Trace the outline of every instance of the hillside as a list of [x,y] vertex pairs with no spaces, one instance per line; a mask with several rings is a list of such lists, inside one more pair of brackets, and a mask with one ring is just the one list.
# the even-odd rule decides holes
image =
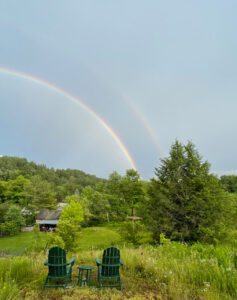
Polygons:
[[46,180],[54,186],[65,186],[69,185],[79,189],[89,185],[93,187],[98,183],[104,181],[104,179],[99,178],[94,175],[90,175],[80,170],[72,169],[60,169],[48,168],[46,165],[38,164],[32,161],[30,162],[25,158],[14,157],[8,156],[2,156],[0,159],[0,179],[6,181],[11,179],[15,179],[17,176],[21,175],[27,178],[34,176],[40,176],[42,180]]

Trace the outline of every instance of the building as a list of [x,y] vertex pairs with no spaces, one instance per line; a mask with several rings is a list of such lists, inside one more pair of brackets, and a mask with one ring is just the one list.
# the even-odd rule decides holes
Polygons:
[[36,223],[39,224],[40,230],[41,231],[54,231],[57,225],[59,219],[61,215],[62,210],[54,210],[42,209],[36,217]]

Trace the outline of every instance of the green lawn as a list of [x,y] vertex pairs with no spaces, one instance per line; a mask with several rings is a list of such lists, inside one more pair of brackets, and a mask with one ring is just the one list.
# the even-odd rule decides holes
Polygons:
[[[87,250],[92,248],[96,249],[100,249],[112,245],[110,244],[117,245],[120,241],[120,237],[119,233],[114,230],[104,227],[92,227],[83,229],[82,230],[78,242],[78,246],[80,250]],[[21,255],[32,247],[35,243],[36,238],[34,232],[23,232],[25,233],[20,233],[14,236],[0,238],[0,253],[4,252],[3,253],[15,255]],[[43,247],[46,245],[46,241],[47,233],[40,232],[41,243]]]
[[120,242],[120,238],[121,240],[120,234],[114,230],[104,227],[92,227],[83,229],[80,235],[79,242],[78,240],[79,249],[86,250],[93,248],[95,249],[99,249],[107,247],[111,245],[118,245]]
[[[34,232],[23,232],[13,236],[0,238],[0,254],[1,252],[9,254],[18,255],[22,254],[27,250],[33,245],[35,240],[35,236]],[[45,233],[41,232],[39,233],[43,243],[45,243],[46,237]]]

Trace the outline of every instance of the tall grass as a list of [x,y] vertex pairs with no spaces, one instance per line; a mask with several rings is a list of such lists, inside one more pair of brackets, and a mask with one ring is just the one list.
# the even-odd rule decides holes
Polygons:
[[156,248],[150,247],[145,249],[141,248],[137,250],[131,249],[124,252],[125,268],[134,275],[138,274],[142,277],[150,278],[155,283],[157,283],[157,288],[164,290],[166,294],[176,299],[179,293],[185,300],[184,295],[188,293],[187,299],[195,299],[194,295],[201,295],[207,300],[215,294],[217,299],[236,299],[237,295],[237,271],[235,265],[235,250],[227,247],[213,247],[213,246],[197,244],[193,246],[189,246],[176,243],[172,243],[169,245],[161,246]]
[[[42,254],[32,254],[27,256],[17,257],[5,257],[0,259],[0,282],[1,288],[0,299],[20,299],[20,297],[28,299],[68,299],[72,298],[85,299],[153,299],[156,297],[162,299],[173,299],[177,300],[192,299],[224,300],[237,298],[236,248],[232,248],[227,246],[216,246],[197,244],[190,246],[183,244],[175,243],[171,243],[163,246],[154,247],[150,246],[134,249],[132,248],[120,247],[122,257],[124,261],[124,265],[121,269],[122,279],[124,288],[122,292],[116,290],[106,289],[99,291],[97,289],[87,290],[82,290],[76,287],[77,270],[74,266],[73,275],[73,282],[74,288],[65,291],[61,289],[48,289],[41,295],[41,288],[48,269],[42,264],[47,257]],[[102,255],[102,250],[96,250],[93,249],[84,251],[82,250],[75,254],[68,254],[68,260],[72,255],[76,256],[76,264],[88,264],[94,266],[93,277],[93,285],[96,285],[96,273],[95,258]],[[13,298],[17,295],[18,298]]]

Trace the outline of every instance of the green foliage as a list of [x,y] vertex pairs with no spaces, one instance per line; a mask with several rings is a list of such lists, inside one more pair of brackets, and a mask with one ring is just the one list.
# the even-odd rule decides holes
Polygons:
[[3,223],[0,224],[0,231],[3,233],[7,235],[11,235],[15,234],[20,231],[20,228],[25,225],[25,220],[23,216],[22,215],[20,207],[16,205],[10,205],[6,211],[5,215],[3,217]]
[[79,203],[80,199],[79,195],[76,194],[72,195],[66,196],[65,201],[66,203],[70,204],[71,200],[72,201]]
[[62,220],[58,223],[58,227],[57,232],[60,237],[64,243],[65,244],[65,248],[67,251],[71,251],[75,249],[76,245],[76,241],[79,236],[78,234],[79,232],[79,227],[72,224],[68,221]]
[[164,233],[161,233],[160,236],[160,244],[162,245],[166,245],[170,243],[171,242],[170,239],[168,239],[166,238]]
[[135,209],[144,198],[144,191],[143,186],[140,180],[139,175],[136,170],[127,170],[126,175],[121,177],[117,172],[113,172],[109,177],[106,183],[101,182],[96,185],[95,189],[89,186],[85,187],[82,191],[78,200],[77,200],[82,206],[85,212],[86,220],[86,225],[95,225],[102,224],[106,222],[117,221],[123,221],[127,215],[133,213],[130,211],[134,208]]
[[85,187],[82,191],[81,196],[80,196],[76,194],[65,197],[67,198],[65,199],[66,203],[71,203],[69,202],[73,201],[80,204],[82,206],[84,218],[81,224],[83,225],[81,226],[85,226],[89,224],[89,221],[92,214],[91,213],[89,207],[90,203],[88,198],[85,193],[88,189],[92,191],[91,187],[87,186],[89,187]]
[[62,211],[62,213],[59,222],[69,222],[73,225],[78,227],[78,230],[80,227],[80,223],[82,222],[83,218],[83,213],[82,206],[78,203],[73,200],[71,200],[68,206],[65,207]]
[[120,176],[117,172],[113,172],[102,188],[100,185],[100,193],[104,193],[104,197],[108,202],[108,211],[106,212],[107,216],[107,221],[124,221],[128,215],[135,213],[137,207],[144,201],[145,195],[145,191],[139,175],[137,171],[131,169],[126,171],[126,176]]
[[38,252],[38,253],[42,251],[46,248],[47,243],[46,242],[46,238],[45,233],[40,232],[38,223],[33,228],[33,232],[29,232],[25,233],[25,237],[28,238],[29,235],[33,234],[33,239],[30,244],[30,240],[29,242],[29,245],[24,250],[25,253]]
[[4,222],[5,220],[5,216],[7,211],[9,207],[9,204],[7,203],[4,203],[0,204],[0,224]]
[[50,249],[51,247],[55,247],[57,246],[63,248],[65,248],[65,244],[61,236],[52,232],[53,233],[48,233],[47,236],[47,248]]
[[145,229],[144,225],[139,221],[137,221],[133,223],[132,221],[127,221],[129,222],[124,222],[123,225],[121,233],[122,236],[125,241],[134,245],[135,246],[141,245],[143,244],[147,244],[151,242],[152,242],[152,238],[150,234]]
[[57,233],[61,239],[64,243],[65,247],[66,250],[70,251],[74,249],[76,242],[76,238],[78,238],[78,234],[80,230],[80,225],[83,220],[83,213],[82,206],[78,203],[73,200],[71,200],[68,206],[63,209],[57,228]]
[[221,183],[225,186],[226,190],[227,191],[231,193],[237,193],[237,176],[235,175],[222,175],[220,179]]
[[90,186],[88,186],[83,189],[81,194],[79,198],[78,197],[78,202],[82,205],[85,219],[84,220],[84,225],[97,225],[103,223],[107,220],[110,209],[110,205],[108,199],[108,195],[107,195],[102,191],[97,191],[102,189],[102,186],[96,186],[96,189],[98,188],[98,190],[93,190]]
[[0,192],[2,194],[0,194],[2,201],[3,202],[7,201],[12,203],[19,204],[23,204],[25,201],[26,194],[25,193],[25,187],[28,183],[30,181],[22,176],[18,176],[17,178],[10,180],[6,182],[1,182],[0,187],[1,185]]
[[33,212],[40,209],[45,208],[51,209],[55,208],[56,198],[55,199],[55,194],[51,185],[51,184],[44,180],[43,180],[38,176],[33,176],[30,181],[26,184],[25,188],[26,200],[23,206],[27,206]]
[[14,221],[14,222],[18,228],[19,229],[23,226],[25,225],[25,221],[22,215],[20,207],[15,205],[10,205],[6,213],[5,218],[4,216],[5,221]]
[[0,203],[4,203],[8,200],[9,200],[7,197],[7,189],[8,183],[5,181],[0,181]]
[[[38,165],[33,162],[29,162],[25,159],[21,159],[16,157],[5,157],[0,157],[0,226],[3,221],[1,215],[1,210],[4,214],[6,207],[1,205],[5,203],[9,206],[11,204],[17,204],[26,211],[32,212],[24,215],[27,224],[32,224],[38,210],[43,209],[55,209],[57,201],[68,202],[72,200],[82,205],[84,216],[84,220],[80,224],[84,226],[101,224],[106,222],[126,220],[127,215],[133,214],[132,210],[139,208],[139,212],[143,206],[141,204],[144,200],[144,191],[142,182],[140,181],[139,174],[134,170],[127,170],[126,175],[122,176],[115,172],[112,173],[107,181],[100,179],[77,170],[58,170],[50,169],[43,165]],[[9,229],[13,224],[5,224]]]
[[8,235],[13,235],[17,233],[18,231],[19,233],[19,229],[18,227],[14,221],[7,221],[3,223],[0,226],[0,230],[3,234]]
[[106,221],[108,217],[108,214],[110,210],[110,205],[106,196],[106,195],[97,191],[96,190],[93,194],[92,198],[90,199],[90,203],[89,208],[92,215],[90,219],[90,224],[100,224]]
[[[68,195],[73,195],[77,188],[79,191],[84,187],[89,185],[94,186],[99,182],[105,181],[95,176],[87,174],[82,171],[69,169],[65,170],[56,170],[52,168],[48,168],[44,165],[40,165],[33,162],[29,162],[23,158],[3,156],[4,157],[0,157],[0,183],[2,179],[4,181],[14,180],[20,175],[28,179],[34,176],[39,176],[43,180],[47,181],[55,188],[54,192],[56,192],[56,199],[61,202]],[[0,194],[1,192],[1,184],[0,186]]]
[[209,173],[209,163],[203,162],[200,156],[191,142],[183,145],[177,141],[171,147],[169,158],[162,159],[160,168],[156,169],[157,180],[153,179],[149,190],[150,200],[148,203],[148,209],[150,216],[150,225],[156,239],[158,240],[161,232],[173,240],[190,241],[195,241],[200,240],[208,242],[214,242],[221,238],[225,230],[225,224],[229,206],[230,199],[217,178]]
[[[103,180],[78,170],[58,170],[50,169],[43,165],[38,165],[33,162],[29,162],[25,159],[4,156],[0,158],[0,233],[9,234],[15,234],[18,230],[18,225],[12,221],[3,219],[6,213],[11,204],[17,204],[26,211],[32,212],[29,214],[24,214],[26,224],[31,224],[35,222],[36,213],[41,209],[55,209],[57,201],[64,201],[66,197],[75,194],[79,195],[83,187],[90,185],[95,187],[97,183],[105,181]],[[90,216],[89,208],[83,207],[85,211],[85,216]]]
[[[144,193],[141,181],[140,182],[140,177],[137,171],[131,169],[126,171],[126,176],[122,177],[121,187],[123,198],[126,203],[130,209],[133,210],[134,206],[140,201],[142,201],[144,197]],[[131,215],[132,215],[132,211],[131,210]]]

